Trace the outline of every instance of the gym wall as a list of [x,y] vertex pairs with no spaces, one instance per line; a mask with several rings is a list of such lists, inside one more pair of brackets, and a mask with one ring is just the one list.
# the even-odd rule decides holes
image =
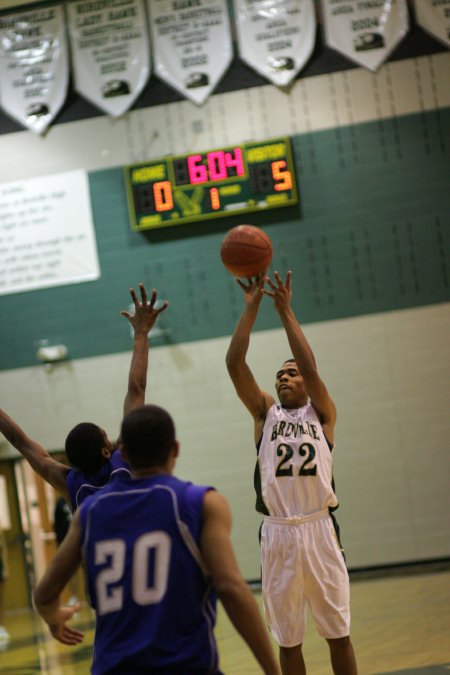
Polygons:
[[[201,109],[182,99],[140,106],[115,121],[97,113],[56,124],[41,138],[0,117],[0,182],[81,169],[87,170],[101,271],[100,280],[0,297],[0,404],[30,434],[51,450],[61,450],[68,430],[80,420],[96,421],[112,436],[118,433],[131,353],[129,324],[118,313],[129,304],[128,289],[141,281],[171,303],[159,322],[161,334],[152,339],[147,400],[167,407],[175,418],[182,449],[176,472],[181,477],[216,486],[229,498],[234,516],[233,539],[245,578],[259,578],[258,515],[254,511],[253,474],[255,459],[251,418],[237,399],[225,369],[225,351],[242,306],[241,290],[220,263],[219,250],[225,231],[243,221],[262,226],[273,240],[275,252],[271,270],[293,271],[293,305],[316,354],[320,372],[339,408],[334,473],[341,506],[337,514],[350,569],[441,558],[450,556],[448,469],[449,293],[450,53],[442,51],[387,62],[376,74],[353,66],[300,77],[287,93],[265,84],[214,94]],[[257,218],[224,218],[141,233],[130,231],[122,169],[127,163],[282,135],[292,136],[301,206],[269,211]],[[290,351],[270,299],[264,299],[249,351],[249,362],[261,387],[273,393],[274,373]],[[70,360],[47,370],[37,362],[36,351],[41,339],[68,346]]]

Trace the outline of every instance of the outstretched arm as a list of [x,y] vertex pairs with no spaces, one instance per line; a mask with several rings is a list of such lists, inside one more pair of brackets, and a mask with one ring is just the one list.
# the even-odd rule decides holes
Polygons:
[[134,336],[133,353],[130,367],[127,392],[124,402],[124,416],[132,410],[144,404],[147,379],[149,344],[148,336],[160,313],[164,311],[168,305],[167,300],[159,309],[155,308],[158,293],[153,288],[151,299],[148,303],[146,290],[142,282],[139,286],[141,297],[140,303],[133,288],[129,290],[136,310],[133,315],[126,311],[122,311],[121,315],[127,318],[134,330]]
[[264,276],[260,275],[244,282],[237,280],[244,293],[244,309],[234,331],[226,356],[226,363],[229,374],[238,395],[253,417],[255,424],[255,442],[259,440],[267,411],[274,400],[270,395],[260,389],[246,361],[246,356],[248,351],[251,331],[256,320],[263,292]]
[[326,437],[332,443],[334,439],[334,428],[336,420],[336,409],[325,385],[318,373],[315,358],[312,350],[301,327],[296,318],[291,306],[292,291],[291,286],[292,273],[288,271],[285,283],[283,282],[278,272],[274,272],[275,284],[267,277],[265,278],[271,290],[263,289],[263,293],[271,297],[274,301],[275,307],[280,316],[283,325],[297,366],[303,378],[308,395],[320,418]]
[[231,513],[226,499],[220,494],[214,491],[210,491],[205,494],[201,543],[202,556],[212,578],[219,597],[230,619],[237,630],[254,654],[263,671],[267,675],[275,675],[280,672],[257,604],[248,586],[244,580],[239,570],[230,539],[231,521]]
[[51,457],[49,453],[38,443],[32,439],[20,428],[21,427],[0,408],[0,431],[14,448],[16,448],[28,462],[34,471],[40,475],[45,481],[49,483],[66,498],[68,498],[66,479],[69,467]]
[[79,610],[80,604],[69,607],[60,607],[60,595],[66,584],[76,572],[81,562],[81,531],[79,513],[76,512],[68,532],[43,577],[33,592],[33,597],[37,611],[47,623],[54,638],[66,645],[75,645],[81,642],[84,636],[81,632],[67,625],[67,621]]

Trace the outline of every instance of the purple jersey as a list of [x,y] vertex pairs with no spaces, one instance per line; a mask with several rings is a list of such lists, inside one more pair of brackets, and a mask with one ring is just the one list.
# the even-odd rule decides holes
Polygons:
[[100,470],[92,474],[83,472],[77,469],[70,469],[66,478],[68,492],[73,513],[77,508],[87,497],[96,493],[102,488],[109,483],[110,480],[116,476],[130,477],[129,465],[125,462],[119,450],[117,448],[112,454],[110,459],[102,466]]
[[91,603],[96,612],[96,626],[92,675],[141,675],[146,672],[155,675],[194,675],[219,674],[217,648],[213,632],[216,615],[216,595],[211,579],[205,571],[200,552],[200,540],[204,494],[211,488],[192,485],[165,473],[141,479],[114,480],[98,494],[87,499],[80,509],[86,577]]

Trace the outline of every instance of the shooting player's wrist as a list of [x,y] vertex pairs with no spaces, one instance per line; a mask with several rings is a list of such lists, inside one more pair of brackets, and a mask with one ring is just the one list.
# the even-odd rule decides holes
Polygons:
[[134,331],[134,340],[137,341],[141,339],[147,339],[151,329],[151,327],[147,328],[135,328]]
[[296,321],[294,313],[290,305],[285,305],[281,306],[276,306],[276,310],[279,314],[280,318],[285,325],[290,323]]

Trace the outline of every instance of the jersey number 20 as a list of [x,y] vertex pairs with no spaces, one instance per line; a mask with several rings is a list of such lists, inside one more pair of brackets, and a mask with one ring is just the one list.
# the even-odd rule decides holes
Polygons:
[[[140,605],[150,605],[159,602],[165,594],[167,587],[171,542],[169,535],[162,531],[156,531],[143,534],[134,542],[132,561],[132,575],[131,588],[133,600]],[[123,586],[117,584],[111,589],[111,585],[116,584],[122,579],[125,567],[126,542],[121,539],[111,539],[97,542],[95,548],[95,565],[101,565],[110,560],[110,565],[100,571],[96,578],[97,611],[99,615],[121,610],[123,606]],[[150,555],[154,562],[153,584],[149,585],[148,574]]]

